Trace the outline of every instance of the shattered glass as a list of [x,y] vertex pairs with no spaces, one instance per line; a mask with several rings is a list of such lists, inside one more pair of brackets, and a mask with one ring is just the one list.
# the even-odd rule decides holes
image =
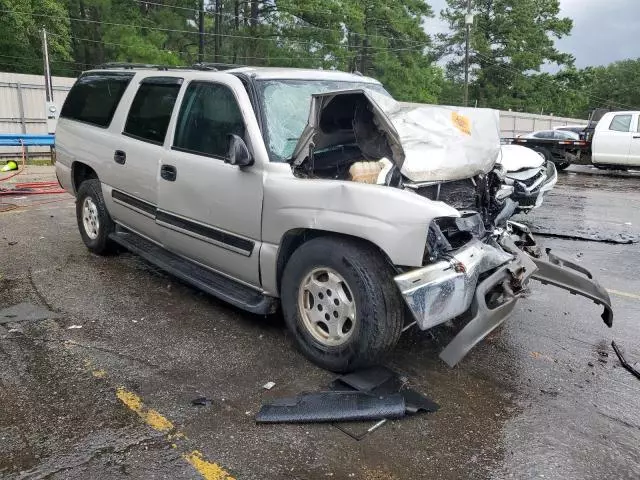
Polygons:
[[271,161],[283,162],[288,160],[292,155],[298,140],[308,120],[311,101],[311,96],[316,93],[365,87],[377,91],[383,96],[388,94],[381,85],[373,83],[337,81],[333,80],[266,80],[258,82],[260,99],[265,122],[266,142]]

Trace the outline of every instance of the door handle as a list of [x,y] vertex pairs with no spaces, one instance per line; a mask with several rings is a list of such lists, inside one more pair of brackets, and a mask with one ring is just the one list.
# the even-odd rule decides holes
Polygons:
[[175,167],[171,165],[162,165],[160,174],[163,179],[169,181],[175,181],[177,176],[177,171]]
[[113,158],[115,162],[122,165],[125,164],[126,160],[126,154],[124,151],[120,150],[116,150],[114,153],[114,157]]

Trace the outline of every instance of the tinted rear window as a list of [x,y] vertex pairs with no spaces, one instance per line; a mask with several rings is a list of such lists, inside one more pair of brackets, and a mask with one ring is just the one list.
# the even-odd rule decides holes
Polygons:
[[142,82],[132,103],[123,133],[139,139],[153,143],[162,144],[164,140],[175,102],[182,83],[182,78],[166,77],[149,77]]
[[134,73],[105,72],[103,73],[89,73],[80,77],[69,92],[60,114],[61,117],[86,122],[101,127],[108,127],[112,119],[119,102]]

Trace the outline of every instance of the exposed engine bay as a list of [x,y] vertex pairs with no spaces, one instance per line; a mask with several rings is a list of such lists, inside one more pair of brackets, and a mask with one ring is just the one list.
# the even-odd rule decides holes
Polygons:
[[[420,172],[415,167],[407,173],[403,167],[407,166],[406,143],[399,142],[397,132],[380,111],[375,111],[381,107],[362,91],[333,92],[332,96],[322,95],[322,102],[314,98],[316,110],[312,105],[312,115],[308,129],[316,121],[307,144],[308,151],[300,151],[293,163],[294,174],[299,177],[343,180],[388,186],[408,190],[432,200],[444,202],[462,212],[465,218],[479,213],[483,227],[488,230],[497,225],[503,225],[518,206],[507,197],[513,190],[504,193],[500,191],[505,182],[504,169],[498,164],[494,164],[500,150],[495,150],[495,158],[489,162],[485,161],[474,170],[476,174],[467,178],[449,179],[441,171],[437,173],[445,178],[438,180],[415,181],[409,177],[420,178]],[[449,112],[437,120],[449,123],[448,131],[424,135],[422,154],[418,161],[429,168],[430,153],[436,152],[441,156],[449,153],[461,155],[460,143],[466,141],[471,137],[472,124],[470,119],[454,112]],[[400,114],[410,118],[413,112],[411,108],[401,107]],[[415,153],[420,146],[414,138],[409,144]],[[377,101],[387,101],[376,96]],[[493,153],[485,147],[489,156]],[[420,106],[425,110],[432,107]],[[483,154],[482,149],[477,155]]]

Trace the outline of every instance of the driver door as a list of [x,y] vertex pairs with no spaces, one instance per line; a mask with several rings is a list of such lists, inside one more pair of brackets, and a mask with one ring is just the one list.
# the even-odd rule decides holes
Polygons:
[[[166,248],[205,266],[254,286],[259,286],[259,253],[261,242],[261,223],[263,188],[262,174],[265,157],[259,129],[249,98],[240,80],[230,74],[212,74],[205,80],[191,80],[183,90],[170,127],[171,137],[160,166],[158,194],[159,200],[156,221],[159,226],[162,242]],[[253,156],[255,163],[248,167],[239,167],[225,163],[228,134],[235,134],[243,138]]]

